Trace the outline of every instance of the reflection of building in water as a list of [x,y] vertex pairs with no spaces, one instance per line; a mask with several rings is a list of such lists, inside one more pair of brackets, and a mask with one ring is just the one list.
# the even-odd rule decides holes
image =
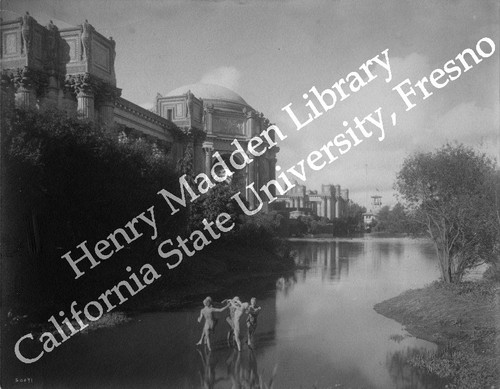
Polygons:
[[[117,87],[115,72],[116,43],[111,37],[107,38],[94,29],[87,21],[77,26],[59,29],[51,22],[46,26],[41,25],[27,13],[24,17],[0,22],[0,63],[2,71],[1,95],[3,108],[7,105],[15,105],[22,108],[57,108],[103,126],[118,126],[123,130],[120,139],[125,139],[133,133],[149,139],[169,154],[173,167],[182,158],[189,154],[195,174],[209,171],[217,161],[215,155],[216,151],[230,169],[237,172],[232,179],[243,191],[252,208],[255,201],[252,191],[244,187],[254,181],[256,189],[275,178],[276,155],[278,147],[269,148],[270,142],[274,142],[274,131],[270,131],[268,136],[261,135],[269,126],[269,120],[249,105],[241,96],[226,88],[215,85],[196,84],[181,87],[163,96],[158,93],[156,97],[154,113],[121,97],[121,89]],[[254,161],[241,169],[235,169],[236,163],[243,167],[242,160],[250,154],[247,150],[249,142],[254,136],[262,140],[259,146],[253,143],[256,153],[249,156]],[[243,149],[240,155],[235,154],[235,164],[228,164],[230,156],[237,148],[236,138]]]
[[322,185],[321,191],[306,190],[305,185],[300,185],[295,181],[295,186],[284,195],[278,195],[278,202],[282,202],[286,204],[286,208],[290,211],[290,217],[293,218],[304,215],[313,215],[330,219],[340,218],[344,216],[349,202],[349,189],[341,189],[341,185]]
[[342,276],[347,276],[349,272],[349,260],[347,247],[338,242],[315,242],[315,244],[306,244],[298,246],[297,253],[297,264],[309,267],[301,273],[304,280],[309,275],[319,275],[324,280],[339,281]]
[[363,214],[363,219],[365,227],[366,228],[370,228],[373,223],[375,222],[377,215],[382,207],[382,197],[378,195],[373,195],[375,196],[371,196],[372,202],[371,201],[371,206],[369,211]]

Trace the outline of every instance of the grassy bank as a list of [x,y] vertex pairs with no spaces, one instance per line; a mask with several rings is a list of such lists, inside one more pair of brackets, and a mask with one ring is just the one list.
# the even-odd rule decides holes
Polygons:
[[409,363],[450,380],[449,388],[498,388],[500,383],[498,367],[499,363],[499,335],[498,326],[500,322],[500,283],[491,281],[478,281],[447,285],[438,281],[423,289],[410,290],[398,296],[378,304],[374,308],[378,313],[402,323],[411,334],[438,344],[438,352],[434,354],[419,354],[410,359]]

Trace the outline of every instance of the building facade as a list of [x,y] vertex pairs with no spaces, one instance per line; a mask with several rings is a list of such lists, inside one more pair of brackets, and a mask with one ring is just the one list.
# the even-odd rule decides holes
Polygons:
[[[234,138],[238,140],[245,151],[249,140],[263,131],[270,125],[268,120],[244,101],[242,97],[229,89],[213,85],[195,84],[179,88],[163,96],[158,93],[154,112],[145,109],[121,97],[121,89],[117,87],[115,71],[116,43],[111,37],[107,38],[102,35],[87,21],[76,27],[59,29],[51,22],[46,26],[42,26],[27,12],[23,17],[9,21],[2,21],[0,27],[0,64],[2,72],[1,85],[2,109],[11,104],[18,107],[44,109],[54,107],[104,126],[119,126],[125,130],[132,129],[166,147],[173,165],[185,156],[189,147],[194,173],[210,173],[216,151],[223,158],[228,158],[235,149]],[[232,178],[241,189],[253,182],[257,188],[275,177],[276,154],[280,149],[275,146],[259,157],[252,157],[254,161]],[[249,195],[250,207],[253,201]]]
[[[229,167],[229,159],[235,148],[234,142],[236,139],[243,149],[247,149],[249,141],[269,127],[270,121],[254,109],[240,96],[234,92],[222,86],[199,83],[180,87],[165,95],[157,94],[155,106],[156,113],[160,116],[167,119],[182,128],[194,128],[202,130],[204,137],[194,145],[196,158],[194,162],[196,169],[209,175],[214,161],[214,156],[217,152]],[[270,180],[275,178],[276,155],[280,148],[274,147],[269,149],[261,156],[246,154],[254,160],[242,170],[236,171],[231,178],[238,188],[245,191],[247,186],[254,182],[256,188],[260,188]],[[253,193],[249,190],[246,196],[252,206],[254,205]],[[243,160],[238,160],[238,164],[242,164]],[[270,137],[274,139],[272,132]]]
[[307,190],[306,187],[295,182],[295,186],[284,195],[279,195],[277,200],[285,204],[286,209],[290,211],[290,217],[295,218],[299,216],[312,215],[327,218],[331,220],[338,218],[344,217],[349,203],[349,189],[341,189],[341,185],[322,185],[320,191]]

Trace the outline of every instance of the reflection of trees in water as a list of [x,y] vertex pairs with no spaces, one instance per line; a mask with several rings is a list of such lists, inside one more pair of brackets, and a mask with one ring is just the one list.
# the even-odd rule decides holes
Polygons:
[[259,374],[258,369],[256,356],[252,350],[248,350],[248,358],[242,358],[242,353],[235,350],[233,350],[226,361],[227,371],[228,377],[231,382],[233,388],[250,389],[271,389],[273,386],[274,378],[276,374],[277,367],[276,365],[271,376],[267,382],[264,378],[263,374]]
[[399,350],[391,354],[388,354],[386,360],[386,365],[392,380],[395,384],[395,388],[401,389],[405,388],[412,389],[423,389],[440,387],[445,387],[446,382],[438,377],[430,374],[420,369],[411,366],[407,361],[411,358],[422,353],[422,350],[408,347],[404,350]]
[[404,257],[405,247],[403,243],[392,240],[389,242],[377,242],[378,249],[375,251],[378,253],[378,257],[374,264],[375,270],[379,270],[382,261],[386,260],[392,257],[396,258],[400,262]]

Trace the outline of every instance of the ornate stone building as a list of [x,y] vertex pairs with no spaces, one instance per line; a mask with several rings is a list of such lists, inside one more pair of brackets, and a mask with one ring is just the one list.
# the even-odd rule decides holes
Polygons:
[[[269,126],[269,121],[245,102],[243,98],[229,89],[213,85],[194,84],[179,88],[165,95],[157,95],[155,112],[149,111],[121,97],[121,90],[117,86],[114,63],[116,54],[114,40],[103,36],[86,21],[81,25],[60,30],[51,22],[46,26],[41,25],[27,12],[22,18],[10,21],[2,21],[0,28],[0,64],[2,72],[1,86],[2,108],[14,102],[18,107],[45,109],[53,106],[104,126],[118,125],[126,129],[133,129],[164,145],[169,151],[173,165],[184,156],[190,148],[194,173],[210,172],[216,151],[226,160],[235,148],[233,142],[236,138],[245,150],[250,139],[259,134]],[[275,176],[276,152],[280,150],[275,146],[259,157],[232,178],[241,189],[253,182],[258,189]],[[253,201],[248,195],[251,207]]]
[[[195,155],[202,155],[203,158],[196,158],[194,162],[197,171],[205,171],[209,176],[213,161],[213,156],[216,152],[230,165],[228,160],[231,154],[235,149],[233,142],[237,140],[241,147],[246,150],[250,139],[258,135],[270,125],[269,120],[255,110],[240,96],[231,90],[221,86],[200,83],[188,85],[176,89],[163,96],[159,93],[156,98],[156,112],[161,116],[171,121],[181,128],[194,128],[203,130],[204,137],[202,141],[195,143]],[[243,170],[236,172],[232,179],[241,190],[251,183],[255,182],[255,187],[259,188],[270,180],[275,178],[276,154],[280,149],[275,147],[268,150],[260,157],[250,156],[254,161]],[[250,192],[246,196],[252,205],[253,200]],[[237,163],[243,163],[240,159]],[[271,133],[272,138],[275,133]]]
[[286,195],[281,195],[277,196],[280,202],[284,202],[292,218],[302,215],[313,215],[330,219],[340,218],[344,216],[349,202],[349,189],[341,189],[341,185],[322,185],[320,192],[316,191],[307,190],[305,186],[296,183],[295,187],[291,189]]

